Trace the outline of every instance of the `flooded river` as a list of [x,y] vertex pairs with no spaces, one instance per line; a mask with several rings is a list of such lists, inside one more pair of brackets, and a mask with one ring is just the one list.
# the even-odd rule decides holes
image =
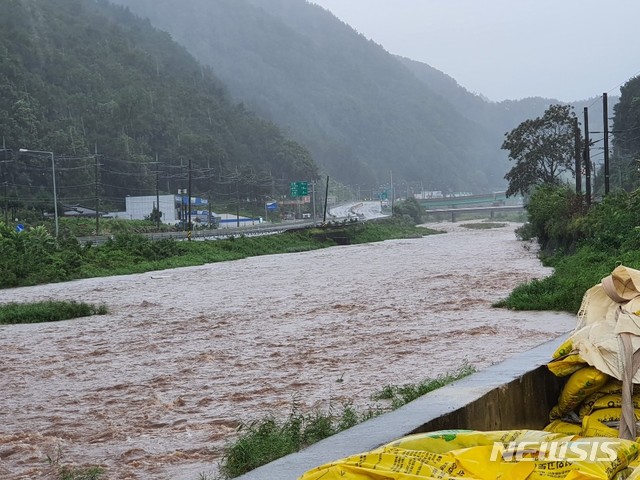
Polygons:
[[234,437],[239,422],[288,413],[294,401],[303,408],[322,408],[348,400],[363,408],[371,403],[369,396],[386,384],[414,383],[453,370],[466,361],[480,369],[539,344],[573,328],[574,316],[563,314],[519,312],[492,309],[490,304],[506,296],[518,283],[548,275],[532,251],[514,238],[514,224],[494,230],[467,230],[456,224],[429,225],[448,230],[447,234],[353,246],[342,246],[306,253],[256,257],[238,261],[135,275],[101,278],[0,291],[0,302],[63,299],[107,304],[110,314],[48,324],[0,326],[0,479],[56,478],[47,458],[61,465],[102,465],[108,479],[161,479],[198,480],[200,473],[213,476],[225,442]]

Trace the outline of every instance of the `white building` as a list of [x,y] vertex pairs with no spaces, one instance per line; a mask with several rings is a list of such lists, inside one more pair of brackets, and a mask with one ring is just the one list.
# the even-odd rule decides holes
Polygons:
[[[159,209],[162,215],[161,222],[168,224],[175,224],[188,217],[188,206],[189,198],[185,195],[162,195],[158,196],[128,196],[125,200],[126,211],[110,213],[112,217],[133,220],[143,220],[150,217],[159,200]],[[209,212],[207,200],[199,197],[191,197],[191,220],[195,223],[207,223]]]
[[126,207],[125,218],[132,220],[143,220],[151,216],[153,210],[156,206],[156,202],[159,200],[159,209],[162,214],[162,223],[173,224],[179,221],[179,204],[181,196],[175,195],[160,195],[159,197],[153,196],[146,196],[126,197]]

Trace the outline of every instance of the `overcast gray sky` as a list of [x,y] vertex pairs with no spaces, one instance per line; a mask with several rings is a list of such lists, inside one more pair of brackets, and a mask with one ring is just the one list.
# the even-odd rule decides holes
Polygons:
[[598,96],[605,92],[611,95],[620,95],[619,86],[640,73],[639,36],[640,0],[309,0],[327,9],[358,32],[380,44],[389,52],[423,62],[448,74],[469,91],[481,94],[494,101],[539,96],[566,101],[581,100]]

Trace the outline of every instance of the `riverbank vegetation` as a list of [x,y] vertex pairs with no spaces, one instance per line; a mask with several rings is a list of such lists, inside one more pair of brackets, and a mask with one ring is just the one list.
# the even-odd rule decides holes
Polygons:
[[583,195],[578,195],[568,186],[545,185],[538,187],[531,197],[527,208],[529,221],[516,232],[522,240],[536,239],[540,246],[540,258],[546,266],[553,267],[554,271],[551,276],[524,284],[516,288],[507,299],[498,303],[499,306],[521,310],[555,310],[576,313],[586,290],[599,282],[618,265],[623,264],[632,268],[640,269],[640,190],[629,193],[622,191],[605,196],[600,202],[587,208]]
[[507,193],[519,192],[530,196],[527,207],[527,223],[517,231],[522,240],[536,240],[540,247],[540,256],[544,264],[554,268],[553,274],[547,278],[530,282],[515,289],[509,297],[497,305],[522,310],[556,310],[574,313],[579,310],[584,293],[608,275],[620,264],[636,269],[640,268],[640,182],[638,154],[640,150],[640,137],[636,134],[640,119],[640,104],[637,100],[640,90],[640,76],[636,76],[622,86],[620,101],[614,106],[613,129],[616,133],[613,143],[614,151],[607,165],[594,166],[585,182],[585,191],[589,191],[590,198],[564,183],[569,174],[576,178],[575,151],[590,152],[584,147],[591,144],[581,137],[575,115],[569,107],[551,106],[543,117],[525,121],[508,134],[502,148],[509,151],[509,159],[517,163],[505,177],[509,182]]
[[0,324],[15,324],[49,322],[67,320],[75,318],[96,315],[103,315],[108,313],[108,308],[104,305],[93,305],[82,302],[66,301],[46,301],[27,304],[11,303],[0,305]]
[[350,403],[344,403],[337,409],[332,406],[326,411],[302,413],[295,402],[288,417],[282,421],[271,415],[256,421],[240,425],[239,436],[225,448],[224,456],[220,466],[220,471],[224,478],[236,477],[267,463],[306,447],[323,439],[347,429],[361,422],[395,409],[429,392],[467,376],[475,372],[475,368],[466,362],[454,371],[432,378],[427,379],[417,384],[399,385],[387,385],[370,396],[373,401],[386,401],[387,405],[376,404],[360,412]]
[[239,236],[221,240],[199,241],[152,240],[140,234],[124,232],[113,235],[106,243],[99,245],[81,244],[73,237],[67,237],[57,241],[42,225],[18,233],[0,221],[0,284],[0,288],[5,288],[66,281],[75,279],[137,273],[240,259],[252,256],[280,253],[302,252],[342,244],[355,244],[402,238],[418,237],[438,232],[416,226],[411,222],[398,217],[374,222],[351,222],[308,229],[292,230],[281,234],[251,237]]

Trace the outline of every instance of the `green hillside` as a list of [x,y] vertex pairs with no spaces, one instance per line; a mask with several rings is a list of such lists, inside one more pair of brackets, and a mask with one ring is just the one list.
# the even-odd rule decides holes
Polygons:
[[317,168],[309,152],[272,123],[264,120],[231,99],[210,68],[202,66],[169,36],[131,14],[127,10],[104,1],[82,0],[3,0],[0,5],[0,134],[5,144],[0,166],[1,191],[9,204],[51,205],[51,165],[47,156],[17,153],[20,148],[55,152],[59,202],[71,203],[94,202],[96,186],[104,204],[117,208],[123,204],[125,195],[154,195],[158,186],[160,193],[172,193],[187,187],[188,163],[192,161],[193,194],[211,194],[214,199],[243,198],[259,199],[288,191],[289,181],[316,178]]

